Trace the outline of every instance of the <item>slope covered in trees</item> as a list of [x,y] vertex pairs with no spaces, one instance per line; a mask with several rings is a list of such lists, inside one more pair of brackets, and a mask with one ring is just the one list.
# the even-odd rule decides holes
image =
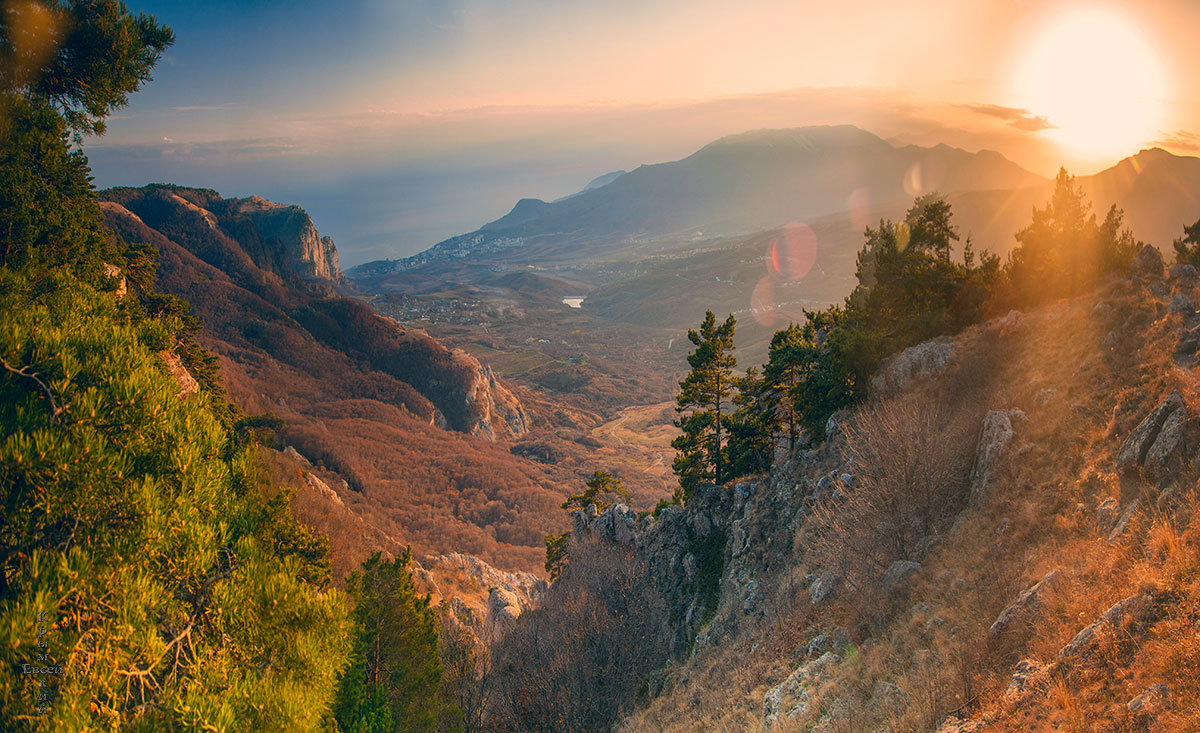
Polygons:
[[[103,118],[144,81],[173,34],[148,15],[132,15],[117,1],[21,3],[0,10],[0,251],[0,502],[0,726],[6,730],[298,730],[361,729],[360,716],[343,714],[350,683],[338,684],[344,670],[360,659],[355,641],[366,627],[362,611],[349,616],[346,597],[332,587],[327,540],[293,520],[287,493],[267,480],[257,441],[280,425],[270,416],[247,416],[226,401],[213,358],[192,338],[201,327],[183,300],[154,291],[156,250],[144,243],[130,244],[105,232],[85,158],[69,134],[103,131]],[[428,613],[428,602],[413,595],[406,562],[397,564],[405,582],[372,596],[393,613]],[[413,669],[437,669],[437,632],[430,624],[423,644],[398,650]],[[402,713],[438,696],[436,674],[426,688],[405,687],[390,699]]]

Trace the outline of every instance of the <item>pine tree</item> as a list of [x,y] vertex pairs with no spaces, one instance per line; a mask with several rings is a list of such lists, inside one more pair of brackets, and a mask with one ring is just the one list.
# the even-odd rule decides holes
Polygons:
[[785,430],[789,440],[789,447],[794,450],[797,443],[799,425],[796,403],[796,389],[803,376],[803,363],[801,351],[805,346],[802,327],[791,322],[787,328],[777,331],[772,338],[768,353],[768,360],[764,366],[762,380],[767,393],[764,408],[772,412],[778,425]]
[[764,472],[769,469],[774,452],[774,437],[780,426],[780,412],[776,407],[776,395],[765,380],[760,378],[756,367],[750,367],[744,377],[735,379],[736,392],[732,398],[735,411],[726,419],[728,436],[727,445],[727,477],[731,478]]
[[347,580],[348,591],[356,603],[352,615],[355,628],[355,637],[348,670],[340,683],[335,710],[336,719],[343,730],[370,733],[395,730],[416,731],[435,730],[442,710],[440,691],[442,672],[438,655],[438,616],[428,597],[417,595],[410,573],[411,550],[407,549],[402,556],[392,561],[384,560],[378,552]]
[[[561,508],[570,512],[585,510],[592,505],[596,506],[598,512],[602,512],[618,500],[628,506],[631,502],[631,496],[620,480],[607,471],[597,469],[585,484],[585,489],[581,493],[571,495],[562,503]],[[544,566],[552,580],[556,579],[568,560],[571,531],[559,535],[549,534],[544,537],[546,552]]]
[[578,494],[570,495],[560,507],[570,512],[587,509],[590,505],[595,504],[598,512],[602,512],[618,500],[628,505],[632,502],[628,490],[623,487],[622,482],[608,471],[598,469],[585,484],[585,490]]
[[684,433],[671,442],[678,454],[672,466],[679,477],[685,499],[696,486],[705,481],[721,482],[727,478],[723,465],[725,403],[730,399],[733,389],[733,370],[736,365],[733,340],[736,321],[731,313],[723,324],[718,327],[713,312],[708,310],[699,332],[689,329],[688,338],[697,348],[687,357],[691,370],[680,384],[680,392],[677,398],[677,413],[686,413],[674,422]]

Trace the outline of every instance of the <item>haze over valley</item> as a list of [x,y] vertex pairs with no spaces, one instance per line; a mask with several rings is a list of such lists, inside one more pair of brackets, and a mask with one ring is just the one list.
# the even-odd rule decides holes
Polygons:
[[1200,5],[1183,0],[859,2],[356,0],[340,3],[0,0],[0,728],[7,730],[161,730],[517,733],[527,731],[1200,731],[1200,291]]

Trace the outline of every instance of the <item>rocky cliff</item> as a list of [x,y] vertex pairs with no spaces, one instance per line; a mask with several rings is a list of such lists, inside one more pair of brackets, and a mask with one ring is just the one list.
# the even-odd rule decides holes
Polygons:
[[340,284],[345,282],[345,276],[338,265],[338,253],[331,238],[320,236],[312,220],[306,212],[298,206],[277,204],[255,196],[224,202],[230,216],[247,218],[264,240],[277,246],[277,256],[281,262],[307,280],[326,280]]
[[1200,345],[1194,268],[1165,269],[1156,251],[1145,250],[1128,278],[1112,280],[1094,294],[1028,313],[1015,313],[896,357],[868,404],[830,420],[826,444],[779,457],[769,475],[721,487],[703,486],[686,506],[639,518],[622,506],[576,513],[573,534],[637,549],[667,602],[672,651],[662,673],[647,680],[651,700],[623,722],[622,730],[923,730],[970,731],[1068,727],[1092,730],[1182,730],[1198,722],[1190,701],[1200,688],[1200,677],[1178,665],[1192,654],[1200,585],[1191,569],[1200,546],[1199,382],[1193,371]]

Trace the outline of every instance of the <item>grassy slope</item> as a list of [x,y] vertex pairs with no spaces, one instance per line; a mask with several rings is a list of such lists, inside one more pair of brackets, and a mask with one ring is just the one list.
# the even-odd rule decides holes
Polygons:
[[[1132,715],[1124,705],[1154,682],[1168,682],[1172,692],[1158,724],[1166,729],[1195,729],[1200,723],[1191,701],[1200,693],[1200,646],[1194,631],[1193,609],[1200,598],[1197,551],[1200,546],[1200,513],[1193,512],[1196,471],[1190,467],[1174,478],[1185,499],[1175,511],[1158,512],[1155,487],[1140,479],[1118,480],[1113,459],[1131,428],[1172,389],[1179,389],[1191,406],[1200,401],[1200,380],[1192,370],[1176,367],[1170,357],[1181,318],[1165,314],[1165,299],[1112,284],[1094,296],[1062,302],[1029,315],[1014,337],[990,340],[980,328],[960,337],[962,359],[973,358],[993,371],[985,393],[989,408],[1021,407],[1030,417],[1010,448],[1011,463],[976,507],[966,509],[928,556],[910,588],[867,610],[845,597],[813,609],[800,579],[810,570],[810,538],[801,536],[783,565],[758,578],[775,589],[764,620],[718,646],[702,651],[673,673],[664,694],[624,723],[627,730],[741,730],[761,727],[763,695],[804,659],[799,651],[817,632],[848,629],[852,649],[811,693],[809,714],[787,722],[798,729],[857,730],[869,725],[902,730],[933,730],[955,709],[993,729],[1141,730],[1148,722]],[[1146,588],[1173,594],[1146,622],[1121,626],[1077,664],[1057,666],[1020,702],[1004,696],[1015,662],[1027,658],[1050,664],[1060,648],[1113,603]],[[988,627],[1017,594],[1057,566],[1066,570],[1067,584],[1028,626],[989,644]],[[1125,505],[1138,496],[1149,510],[1140,515],[1124,541],[1111,544],[1096,524],[1096,506],[1109,497]],[[868,702],[878,681],[894,683],[904,692],[906,702],[889,713]],[[955,384],[925,384],[930,400],[955,394]],[[1118,346],[1105,355],[1100,344],[1111,329],[1119,334]],[[1092,312],[1097,298],[1111,302],[1112,313],[1105,319]]]

